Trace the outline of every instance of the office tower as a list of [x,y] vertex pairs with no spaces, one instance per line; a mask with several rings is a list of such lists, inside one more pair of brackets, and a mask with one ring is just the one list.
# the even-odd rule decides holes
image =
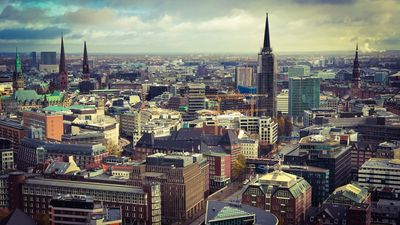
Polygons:
[[305,65],[296,65],[288,68],[288,74],[289,78],[293,77],[297,77],[308,76],[310,75],[310,67]]
[[302,138],[299,143],[299,146],[286,154],[284,156],[285,163],[289,165],[297,165],[301,166],[304,165],[317,167],[327,169],[329,170],[329,191],[333,191],[335,188],[348,183],[351,177],[351,146],[342,145],[339,136],[329,135],[310,135]]
[[361,87],[360,68],[360,66],[358,56],[358,44],[357,42],[356,49],[355,58],[353,62],[352,83],[352,88],[353,90],[358,89]]
[[253,79],[254,67],[252,66],[247,65],[243,66],[237,66],[235,72],[235,87],[242,86],[248,87],[253,86]]
[[209,187],[209,165],[206,159],[200,154],[176,154],[166,155],[161,153],[157,153],[146,157],[146,164],[144,169],[134,169],[133,177],[137,177],[134,183],[140,184],[152,181],[161,183],[161,215],[163,224],[172,224],[186,222],[185,224],[195,219],[203,213],[205,209],[205,195],[208,191]]
[[284,224],[301,225],[305,224],[307,214],[311,206],[311,199],[312,189],[309,183],[304,178],[281,171],[278,164],[276,171],[266,174],[259,178],[257,182],[249,185],[242,195],[242,203],[263,209],[275,215],[280,222],[284,222]]
[[60,55],[59,72],[59,89],[62,90],[67,90],[68,88],[68,76],[65,63],[65,55],[64,48],[63,37],[61,37],[61,48]]
[[277,112],[282,113],[280,114],[286,115],[288,114],[289,96],[289,90],[287,89],[283,89],[277,96]]
[[259,116],[263,116],[263,115],[271,117],[276,119],[276,94],[277,86],[276,61],[274,56],[272,50],[270,43],[269,29],[268,18],[268,13],[266,16],[266,21],[263,47],[261,51],[258,56],[258,71],[257,75],[258,77],[257,90],[258,94],[268,96],[260,96],[258,103],[258,112]]
[[188,95],[188,120],[192,120],[196,119],[197,115],[196,111],[200,110],[205,109],[205,86],[203,83],[199,84],[196,84],[192,83],[194,84],[189,84]]
[[89,80],[90,76],[89,65],[88,56],[87,52],[86,41],[84,43],[84,49],[82,71],[84,81],[85,80]]
[[316,77],[294,77],[289,79],[289,115],[292,117],[302,117],[305,109],[306,110],[314,108],[319,108],[320,98],[320,78]]
[[37,67],[37,54],[36,52],[32,52],[30,53],[31,59],[30,66],[33,67]]
[[45,65],[54,65],[58,64],[56,62],[56,52],[41,52],[41,57],[40,64]]
[[23,90],[25,85],[25,82],[23,78],[22,69],[22,65],[20,57],[17,50],[16,49],[16,54],[14,71],[13,76],[13,88],[14,92],[18,90]]

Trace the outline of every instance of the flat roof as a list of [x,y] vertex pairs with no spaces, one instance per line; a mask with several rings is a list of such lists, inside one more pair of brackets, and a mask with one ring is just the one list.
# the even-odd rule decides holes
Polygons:
[[144,194],[145,192],[140,188],[133,186],[104,183],[101,183],[81,181],[61,180],[41,178],[31,178],[33,179],[28,179],[24,182],[27,184],[38,185],[44,185],[56,187],[66,187],[73,188],[88,189],[102,191],[107,191],[124,192],[129,193]]

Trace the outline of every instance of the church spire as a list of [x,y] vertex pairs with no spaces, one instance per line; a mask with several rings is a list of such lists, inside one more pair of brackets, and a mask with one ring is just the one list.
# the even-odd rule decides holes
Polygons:
[[59,71],[58,84],[58,88],[61,90],[67,90],[68,88],[68,75],[66,67],[66,63],[65,52],[64,48],[63,35],[61,37],[61,45],[60,56]]
[[86,41],[84,41],[84,47],[83,62],[83,69],[82,73],[85,74],[89,74],[88,56],[87,52]]
[[353,71],[352,75],[353,81],[353,87],[356,88],[360,88],[361,84],[360,71],[360,66],[358,56],[358,43],[357,41],[356,47],[356,51],[354,60],[353,65]]
[[22,66],[20,58],[17,47],[16,49],[16,53],[15,62],[15,73],[22,73]]
[[272,51],[270,43],[269,25],[268,17],[268,13],[266,13],[266,20],[264,36],[264,40],[263,51]]
[[13,76],[13,87],[14,91],[19,90],[23,90],[24,88],[24,80],[22,74],[22,65],[20,57],[18,51],[17,47],[16,49],[15,64],[15,66]]
[[65,58],[64,44],[63,39],[63,34],[61,37],[61,43],[60,58],[59,69],[59,73],[66,73]]

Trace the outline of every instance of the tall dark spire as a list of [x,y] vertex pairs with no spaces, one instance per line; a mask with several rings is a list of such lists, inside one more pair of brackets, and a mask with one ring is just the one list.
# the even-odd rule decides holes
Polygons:
[[264,42],[263,49],[261,50],[266,51],[272,51],[270,43],[269,25],[268,17],[268,13],[266,13],[266,20],[264,36]]
[[272,52],[270,41],[269,27],[268,14],[266,14],[266,19],[263,48],[259,54],[257,81],[257,94],[262,95],[257,99],[258,116],[268,116],[276,119],[277,114],[276,107],[276,94],[277,84],[276,63],[275,58]]
[[66,68],[66,63],[65,52],[64,48],[63,35],[61,37],[61,45],[60,56],[59,71],[58,84],[58,88],[61,90],[67,90],[68,88],[68,76]]
[[358,43],[357,41],[356,47],[356,51],[354,60],[353,65],[353,71],[352,75],[353,81],[353,88],[360,88],[361,84],[360,71],[360,66],[358,56]]
[[83,69],[82,73],[85,74],[89,74],[89,70],[88,57],[86,43],[86,41],[84,41],[84,47],[83,62]]
[[59,69],[59,73],[66,72],[65,59],[64,43],[63,42],[63,34],[61,37],[61,43],[60,58]]

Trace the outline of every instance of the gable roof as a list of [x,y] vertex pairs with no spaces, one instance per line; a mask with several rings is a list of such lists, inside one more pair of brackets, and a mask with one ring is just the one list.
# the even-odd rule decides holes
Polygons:
[[36,222],[30,217],[17,208],[13,211],[6,217],[1,221],[0,220],[0,225],[36,225]]

